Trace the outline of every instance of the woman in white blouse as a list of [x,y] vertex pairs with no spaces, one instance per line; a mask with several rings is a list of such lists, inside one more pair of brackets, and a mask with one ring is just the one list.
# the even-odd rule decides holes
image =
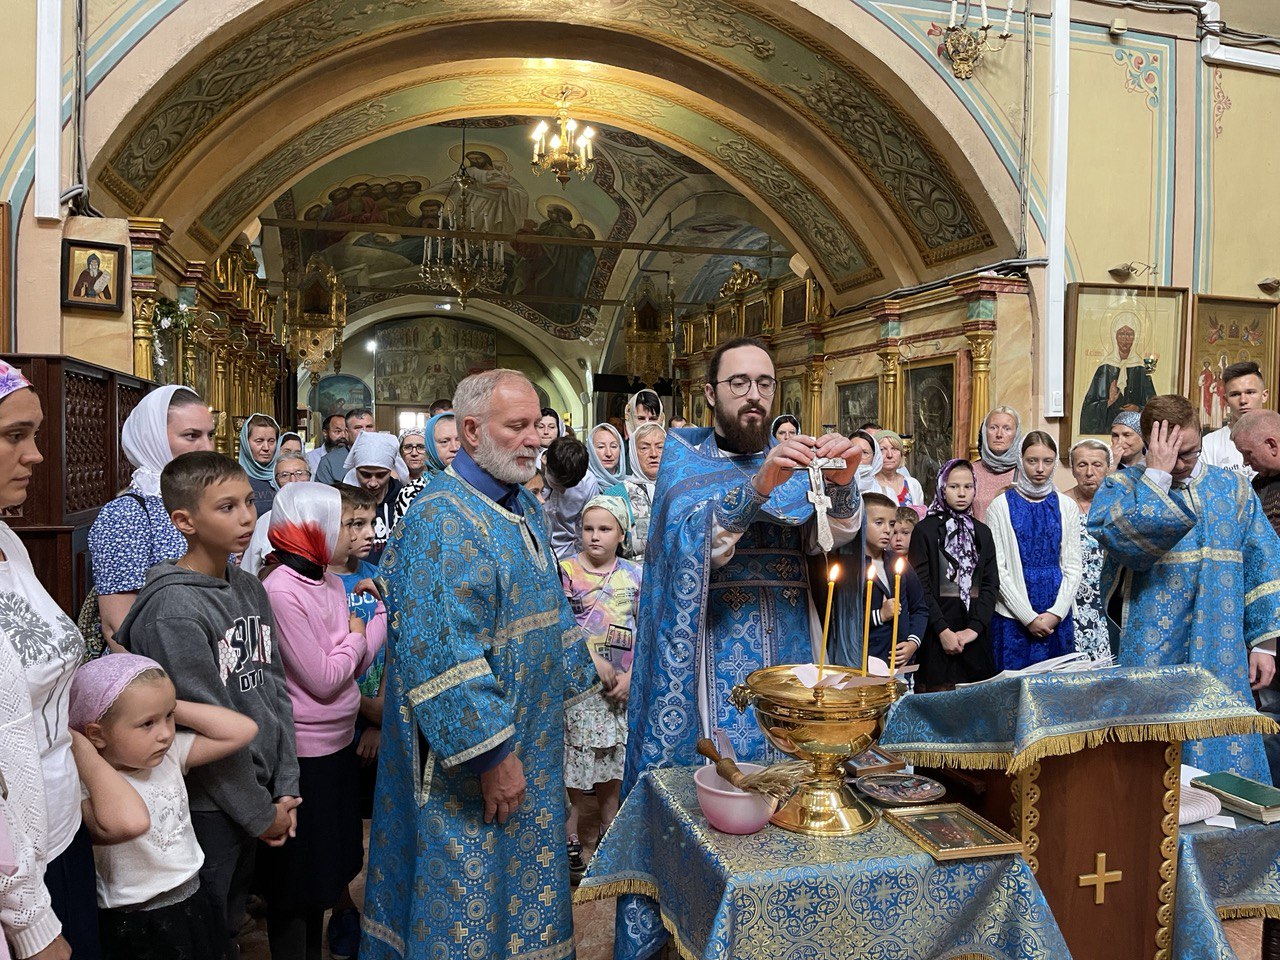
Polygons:
[[997,496],[988,509],[985,520],[995,541],[1000,581],[999,598],[991,626],[993,654],[998,670],[1019,669],[1075,650],[1072,608],[1080,581],[1082,567],[1078,532],[1079,512],[1075,502],[1055,489],[1052,479],[1058,453],[1052,437],[1041,431],[1033,431],[1023,439],[1020,475],[1015,486]]
[[898,433],[888,430],[881,430],[874,435],[882,457],[881,469],[876,473],[875,478],[879,491],[890,497],[900,506],[911,506],[921,508],[920,513],[927,505],[920,483],[907,472],[899,469],[903,466],[905,450],[904,442]]

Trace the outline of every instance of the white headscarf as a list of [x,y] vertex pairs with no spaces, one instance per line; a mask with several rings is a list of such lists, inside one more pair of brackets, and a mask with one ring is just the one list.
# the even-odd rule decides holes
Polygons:
[[[626,448],[618,429],[611,424],[604,422],[593,427],[587,435],[587,445],[589,456],[589,469],[599,482],[602,493],[622,482],[626,477],[625,467],[623,461],[623,452]],[[611,471],[603,465],[594,446],[594,434],[601,429],[611,432],[618,442],[619,454],[619,459],[615,468]]]
[[344,478],[345,483],[357,485],[359,481],[354,471],[360,467],[368,467],[391,470],[398,473],[397,462],[399,455],[399,439],[390,433],[365,430],[358,434],[347,455],[344,465],[347,472]]
[[882,468],[883,464],[883,454],[873,435],[865,430],[858,430],[850,438],[861,438],[870,444],[872,451],[872,459],[870,463],[865,465],[860,463],[855,467],[855,484],[857,491],[861,494],[874,491],[878,492],[878,483],[875,478]]
[[307,481],[300,481],[283,485],[274,499],[270,513],[268,536],[273,548],[291,553],[319,566],[323,570],[333,556],[342,524],[342,497],[336,489],[326,484]]
[[126,419],[122,431],[122,447],[126,456],[136,468],[132,476],[131,487],[145,496],[160,496],[160,472],[174,458],[167,435],[167,422],[170,404],[175,393],[185,391],[197,394],[187,386],[168,385],[147,393]]
[[645,432],[657,431],[665,438],[666,432],[663,426],[657,421],[651,421],[638,424],[631,432],[628,442],[629,448],[631,472],[627,479],[646,487],[651,501],[653,496],[657,480],[651,480],[645,475],[641,466],[637,446],[639,434]]

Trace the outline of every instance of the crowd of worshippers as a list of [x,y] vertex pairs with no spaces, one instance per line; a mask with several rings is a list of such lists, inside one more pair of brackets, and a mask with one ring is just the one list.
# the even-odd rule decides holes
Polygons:
[[[643,672],[663,655],[636,647],[647,552],[678,520],[665,507],[693,495],[663,468],[664,450],[677,444],[683,464],[697,445],[727,440],[667,415],[656,392],[635,393],[620,417],[576,435],[552,408],[540,408],[535,470],[520,482],[542,515],[528,525],[527,501],[484,453],[493,436],[481,428],[467,445],[451,399],[436,401],[423,428],[381,433],[365,408],[326,417],[314,449],[263,413],[244,420],[237,461],[213,452],[214,422],[207,403],[185,386],[149,392],[123,423],[122,448],[135,468],[130,486],[102,508],[88,538],[94,588],[74,623],[38,581],[21,541],[0,522],[0,809],[0,957],[234,959],[249,912],[263,912],[273,960],[318,958],[324,939],[334,960],[358,955],[362,920],[349,888],[365,865],[362,820],[373,818],[376,837],[414,824],[376,785],[384,737],[410,714],[383,703],[420,702],[473,675],[473,659],[407,691],[389,688],[385,646],[419,611],[384,597],[378,561],[431,494],[446,471],[547,539],[583,647],[565,646],[595,671],[589,693],[564,700],[562,774],[558,852],[573,877],[585,870],[579,823],[590,794],[606,831],[639,769],[671,761],[658,715],[676,671]],[[790,414],[772,419],[758,471],[781,464],[761,503],[791,475],[786,457],[841,452],[849,461],[831,513],[847,575],[837,584],[829,661],[859,667],[863,658],[863,587],[871,582],[869,656],[917,666],[912,691],[927,695],[1075,651],[1107,663],[1137,636],[1154,662],[1199,662],[1273,711],[1274,642],[1280,630],[1275,584],[1280,574],[1280,423],[1257,365],[1240,362],[1223,377],[1230,424],[1202,437],[1194,407],[1180,396],[1157,396],[1141,410],[1116,405],[1109,440],[1079,439],[1065,453],[1073,484],[1058,490],[1059,444],[1006,405],[990,410],[978,432],[979,458],[941,463],[932,496],[907,469],[908,439],[868,422],[847,436],[806,437],[806,425]],[[39,453],[40,399],[18,370],[0,362],[0,508],[20,506]],[[772,408],[778,384],[763,345],[744,340],[716,353],[707,389],[722,405],[741,404],[741,423],[717,412],[716,428],[734,436]],[[708,524],[710,569],[761,546],[727,505]],[[511,754],[510,733],[459,754],[461,770],[483,780]],[[667,557],[651,596],[658,623],[669,606],[711,602],[681,600],[680,566]],[[1213,750],[1231,750],[1236,771],[1268,780],[1266,756],[1235,744],[1205,742],[1202,766],[1213,768]],[[408,735],[421,804],[446,774],[418,756],[422,734]],[[366,917],[365,944],[402,944],[407,932]],[[483,792],[484,821],[504,823],[525,795],[507,805]],[[442,582],[495,583],[496,572],[446,568]],[[760,366],[717,379],[717,364],[734,352]],[[1165,552],[1191,535],[1201,549],[1171,562]],[[444,803],[482,802],[476,785]],[[395,869],[389,861],[370,874],[373,887]],[[905,561],[900,597],[892,585],[899,558]],[[435,874],[442,891],[463,875]],[[703,696],[690,677],[683,697]],[[633,659],[641,704],[633,705]]]

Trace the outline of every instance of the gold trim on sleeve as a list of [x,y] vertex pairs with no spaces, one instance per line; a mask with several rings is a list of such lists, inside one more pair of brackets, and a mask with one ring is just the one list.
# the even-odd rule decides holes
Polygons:
[[463,683],[492,673],[489,663],[483,656],[452,666],[443,673],[415,687],[408,692],[407,698],[412,706],[418,706]]

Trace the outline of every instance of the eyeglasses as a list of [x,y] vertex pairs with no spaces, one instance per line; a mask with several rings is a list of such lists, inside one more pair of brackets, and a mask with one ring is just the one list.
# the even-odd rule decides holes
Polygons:
[[763,376],[753,379],[745,375],[737,375],[725,380],[713,381],[713,386],[722,383],[727,383],[732,395],[736,397],[744,397],[750,392],[750,388],[754,384],[762,398],[772,397],[776,389],[777,383],[775,378],[768,376]]
[[276,474],[276,481],[304,480],[309,479],[310,473],[304,470],[295,470]]
[[402,453],[421,453],[425,452],[426,448],[424,444],[407,444],[402,447]]

